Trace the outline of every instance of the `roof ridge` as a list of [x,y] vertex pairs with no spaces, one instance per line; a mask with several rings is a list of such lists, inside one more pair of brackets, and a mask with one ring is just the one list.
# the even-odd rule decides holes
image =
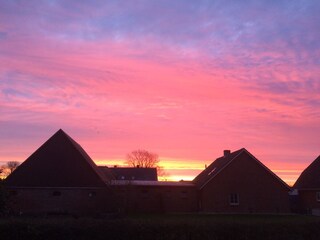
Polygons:
[[[106,185],[108,181],[107,177],[104,177],[91,158],[81,146],[80,144],[73,139],[61,129],[56,132],[31,154],[5,181],[9,184],[17,184],[25,186],[32,185],[42,185],[46,182],[52,185],[67,184],[83,186],[96,185]],[[55,174],[59,173],[63,172],[64,175],[57,180]],[[75,178],[69,176],[72,172],[69,171],[74,171],[77,173]],[[32,169],[31,173],[32,173],[33,177],[27,177],[30,172],[28,169]]]
[[[215,177],[224,169],[231,164],[232,161],[242,153],[245,148],[241,148],[241,149],[235,151],[229,154],[230,157],[231,154],[235,154],[235,156],[234,156],[220,169],[214,174],[204,183],[202,185],[200,188],[201,189],[209,182]],[[223,156],[218,158],[215,160],[226,158]]]
[[[209,182],[221,172],[226,168],[241,154],[245,152],[247,154],[260,165],[264,169],[276,179],[283,185],[287,188],[291,189],[285,182],[272,171],[265,165],[260,161],[245,148],[240,149],[228,154],[227,156],[223,156],[218,158],[213,162],[204,170],[193,180],[195,182],[200,181],[199,188],[202,189]],[[204,181],[201,182],[200,183],[202,177]],[[221,162],[219,161],[222,161],[225,160],[225,163]],[[215,172],[216,168],[218,170]]]
[[102,181],[106,183],[108,182],[105,176],[100,171],[98,167],[92,159],[82,147],[82,146],[71,137],[65,132],[61,129],[60,129],[55,133],[63,133],[68,139],[71,143],[74,148],[82,155],[85,160],[85,161],[90,167],[90,168],[94,170],[94,171]]
[[[302,172],[299,177],[296,181],[293,186],[295,188],[302,189],[311,188],[309,187],[316,188],[320,188],[320,181],[316,182],[318,181],[316,180],[320,178],[311,177],[318,171],[316,170],[320,168],[320,154],[316,159],[311,162]],[[308,185],[307,186],[307,187],[304,186]]]
[[266,170],[270,173],[279,181],[286,187],[289,189],[291,189],[289,185],[286,183],[271,170],[259,160],[252,154],[246,149],[243,149],[257,162]]
[[[201,188],[205,185],[206,185],[208,181],[209,181],[215,176],[220,172],[220,170],[227,166],[230,161],[243,151],[244,147],[240,149],[235,151],[228,154],[229,155],[219,157],[215,159],[212,163],[199,174],[193,179],[193,183],[194,182]],[[218,168],[218,170],[217,172],[214,171]],[[221,169],[219,169],[220,168],[221,166]]]

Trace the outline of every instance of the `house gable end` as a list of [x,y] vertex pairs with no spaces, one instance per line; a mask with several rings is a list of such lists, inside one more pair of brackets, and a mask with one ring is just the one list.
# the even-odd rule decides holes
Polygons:
[[320,169],[320,156],[318,156],[301,174],[294,185],[293,188],[302,190],[303,189],[309,190],[314,189],[320,189],[320,179],[319,175]]
[[[226,168],[239,158],[242,154],[246,154],[255,163],[262,167],[264,170],[280,184],[287,189],[290,190],[290,187],[275,174],[263,164],[248,151],[244,148],[243,148],[239,150],[232,153],[231,153],[229,157],[223,157],[219,158],[206,169],[201,173],[200,173],[194,181],[197,185],[197,179],[198,181],[198,186],[200,190],[202,189]],[[224,161],[223,164],[217,163],[216,161]],[[211,171],[214,171],[214,175],[212,172],[210,177],[210,174]],[[203,178],[201,183],[199,179]],[[201,174],[205,176],[199,176],[201,175]]]
[[105,186],[105,182],[98,171],[93,161],[75,141],[60,129],[41,146],[6,179],[5,183],[7,186],[20,187],[100,187]]

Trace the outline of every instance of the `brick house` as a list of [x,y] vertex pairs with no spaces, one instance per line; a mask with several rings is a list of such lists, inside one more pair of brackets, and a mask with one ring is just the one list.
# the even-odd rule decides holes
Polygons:
[[244,148],[232,153],[226,149],[223,156],[217,159],[195,178],[193,181],[199,189],[199,210],[203,212],[232,213],[286,213],[290,211],[289,202],[289,186],[285,183],[250,153]]
[[217,159],[192,181],[166,182],[157,181],[156,169],[136,168],[118,168],[98,167],[80,145],[63,131],[59,130],[22,163],[5,181],[5,185],[10,194],[9,206],[14,213],[37,214],[57,214],[90,215],[105,214],[113,212],[157,213],[178,212],[196,212],[241,213],[284,213],[289,212],[290,206],[288,193],[291,189],[285,183],[244,148],[234,152],[225,151],[224,156]]
[[157,181],[157,168],[129,167],[113,167],[97,166],[103,173],[113,177],[110,184],[116,196],[117,207],[119,212],[134,213],[159,213],[182,212],[193,212],[197,211],[197,190],[195,186],[192,182],[188,181],[172,182],[174,181]]
[[109,185],[110,179],[105,175],[99,172],[95,164],[82,147],[63,131],[59,130],[17,168],[5,181],[6,188],[8,189],[10,196],[9,206],[14,213],[47,214],[73,214],[77,215],[100,214],[112,211],[112,199],[113,193]]
[[298,200],[297,208],[298,212],[317,215],[320,215],[320,156],[318,156],[301,174],[297,180],[293,187],[297,192]]
[[158,182],[156,168],[118,168],[98,167],[80,145],[76,142],[61,129],[50,138],[13,172],[5,181],[6,187],[10,194],[10,209],[17,214],[33,214],[37,215],[56,214],[87,215],[94,215],[112,212],[140,212],[144,213],[185,212],[196,211],[197,196],[195,185],[190,182]]

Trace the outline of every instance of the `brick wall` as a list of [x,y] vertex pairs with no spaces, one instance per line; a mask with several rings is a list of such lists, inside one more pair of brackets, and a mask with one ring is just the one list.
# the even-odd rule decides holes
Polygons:
[[[233,213],[273,213],[288,212],[290,211],[288,189],[258,163],[247,154],[243,153],[222,171],[211,180],[200,192],[201,211],[208,212],[219,212],[223,213],[228,212]],[[238,204],[230,204],[230,194],[237,194]]]
[[126,186],[118,186],[116,191],[118,197],[119,209],[126,212],[147,213],[155,213],[178,212],[195,212],[197,209],[197,192],[195,187],[166,186],[138,186],[128,185]]
[[36,214],[34,215],[59,214],[84,215],[93,215],[106,213],[114,211],[113,199],[114,194],[108,188],[8,188],[9,199],[8,204],[9,208],[16,214]]
[[317,195],[316,197],[317,192],[320,192],[320,188],[319,190],[299,190],[298,192],[299,206],[299,210],[301,213],[308,214],[312,214],[312,211],[315,211],[320,209],[320,201],[317,200]]

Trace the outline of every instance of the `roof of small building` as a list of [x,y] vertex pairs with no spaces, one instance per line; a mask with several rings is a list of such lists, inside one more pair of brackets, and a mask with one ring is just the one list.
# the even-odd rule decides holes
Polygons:
[[244,148],[242,148],[238,150],[233,152],[227,151],[225,151],[225,155],[221,157],[218,158],[213,162],[197,176],[196,177],[193,181],[200,189],[202,188],[210,181],[216,176],[226,167],[234,160],[239,156],[244,153],[251,157],[254,160],[261,165],[261,166],[286,187],[289,189],[289,186],[275,174],[263,164],[248,151]]
[[112,167],[100,166],[98,167],[104,174],[108,175],[112,175],[114,180],[133,180],[152,181],[157,181],[157,170],[156,168],[152,168],[132,167]]
[[294,185],[293,188],[300,189],[320,189],[320,154],[301,174]]
[[41,146],[16,169],[13,173],[9,175],[5,182],[6,186],[19,187],[103,187],[109,179],[99,171],[96,165],[82,147],[62,130],[60,129]]
[[166,186],[185,187],[194,187],[195,185],[193,182],[189,181],[148,181],[135,180],[131,181],[117,180],[113,180],[109,183],[112,185],[121,186],[131,185],[138,186]]

